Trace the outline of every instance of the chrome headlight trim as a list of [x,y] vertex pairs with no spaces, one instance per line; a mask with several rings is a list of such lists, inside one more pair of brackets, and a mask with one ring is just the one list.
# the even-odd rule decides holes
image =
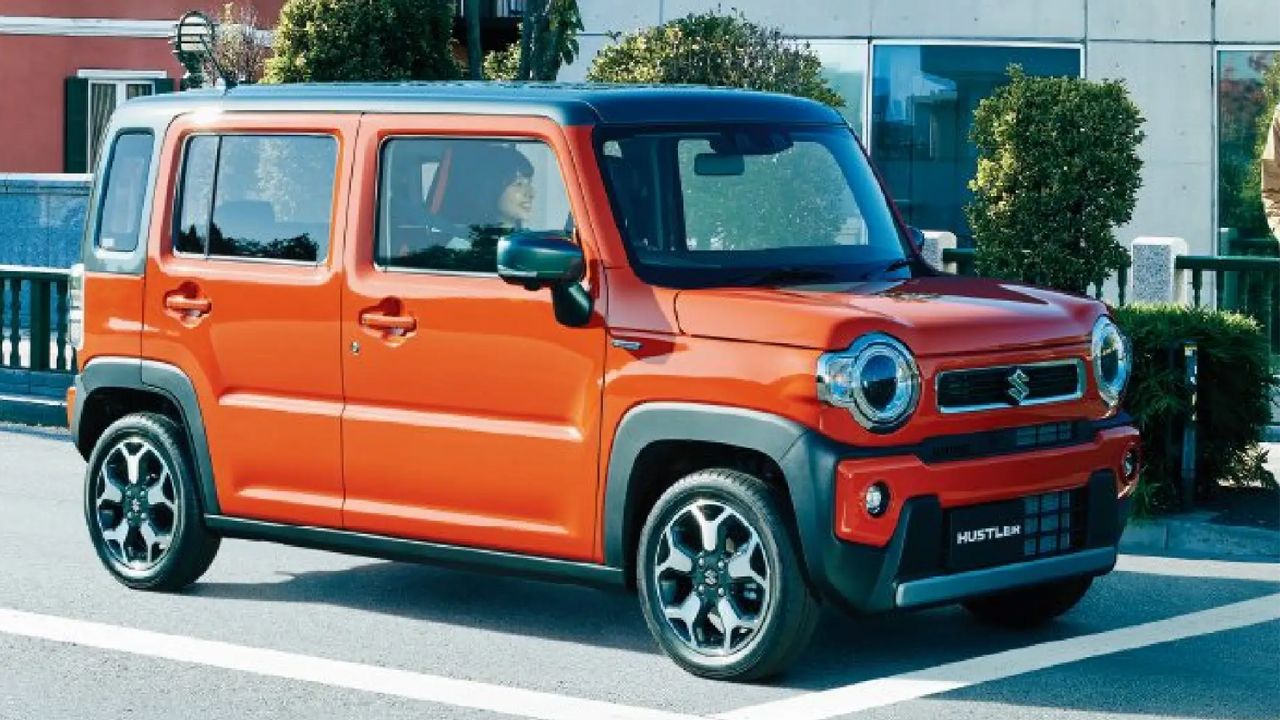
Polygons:
[[[1133,361],[1131,345],[1128,339],[1109,316],[1103,316],[1096,321],[1091,334],[1090,353],[1090,363],[1100,396],[1112,408],[1119,405],[1132,374]],[[1106,376],[1104,361],[1108,355],[1115,355],[1115,364],[1110,377]]]
[[[912,415],[918,406],[921,394],[921,375],[911,352],[902,342],[884,333],[874,332],[858,337],[847,350],[825,353],[819,358],[816,376],[818,396],[822,401],[834,406],[847,409],[860,425],[872,432],[887,433],[901,427]],[[888,359],[892,364],[895,385],[892,397],[882,407],[867,397],[862,381],[869,364],[880,359]]]

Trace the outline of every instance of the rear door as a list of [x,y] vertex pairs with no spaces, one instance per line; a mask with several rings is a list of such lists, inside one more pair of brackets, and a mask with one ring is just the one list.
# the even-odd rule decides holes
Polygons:
[[[343,304],[345,410],[343,428],[346,527],[353,530],[566,558],[589,559],[594,549],[600,409],[605,337],[599,312],[587,327],[569,328],[556,322],[549,292],[508,285],[497,276],[494,249],[498,238],[515,229],[564,231],[584,216],[568,148],[558,126],[545,119],[367,115],[361,127]],[[579,221],[574,236],[586,247],[589,271],[583,285],[598,299],[602,272],[594,257],[588,223]]]
[[157,213],[158,240],[150,247],[146,281],[142,355],[181,368],[194,383],[206,427],[221,511],[229,515],[319,526],[340,527],[342,493],[340,419],[342,401],[339,315],[341,306],[341,247],[350,161],[359,120],[353,115],[265,115],[228,113],[209,120],[179,119],[169,134],[162,161],[165,181],[157,196],[170,198]]

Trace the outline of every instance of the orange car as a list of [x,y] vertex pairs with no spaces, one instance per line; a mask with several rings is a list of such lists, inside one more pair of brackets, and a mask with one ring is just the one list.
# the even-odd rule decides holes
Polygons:
[[1045,621],[1073,607],[1096,577],[1111,570],[1139,465],[1138,434],[1119,406],[1132,365],[1128,345],[1099,302],[1016,284],[946,275],[925,264],[852,132],[830,108],[784,96],[716,89],[404,84],[252,87],[157,96],[128,102],[113,116],[97,175],[71,310],[80,372],[67,404],[77,448],[88,460],[84,508],[92,542],[108,571],[133,589],[174,590],[200,578],[225,537],[267,540],[373,556],[634,587],[655,640],[681,666],[704,677],[752,679],[782,671],[805,647],[822,601],[865,612],[960,602],[987,621],[1021,625]]

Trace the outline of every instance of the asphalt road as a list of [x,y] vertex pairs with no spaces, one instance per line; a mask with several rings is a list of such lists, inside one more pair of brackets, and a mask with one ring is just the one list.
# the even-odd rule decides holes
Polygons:
[[699,680],[682,672],[657,651],[629,594],[370,560],[258,543],[228,541],[204,580],[182,595],[131,592],[116,584],[98,564],[83,529],[80,500],[83,463],[62,432],[0,426],[0,718],[491,718],[515,716],[554,718],[720,716],[725,720],[813,718],[1201,718],[1280,719],[1280,565],[1122,556],[1120,570],[1100,580],[1080,607],[1049,628],[1028,633],[992,630],[954,608],[878,617],[824,616],[810,651],[792,673],[768,685],[737,685]]

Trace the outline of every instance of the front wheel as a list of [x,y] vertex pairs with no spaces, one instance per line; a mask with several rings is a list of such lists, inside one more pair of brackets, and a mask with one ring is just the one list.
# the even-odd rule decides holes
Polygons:
[[677,664],[695,675],[717,679],[758,680],[786,669],[807,645],[818,616],[818,606],[801,572],[799,554],[776,493],[760,479],[737,470],[715,469],[691,473],[667,490],[657,501],[641,533],[637,570],[641,603],[647,625],[660,646]]
[[1073,608],[1085,595],[1092,583],[1092,577],[1083,577],[1042,584],[980,597],[965,601],[963,606],[985,623],[1007,627],[1024,628],[1039,626],[1049,622]]

